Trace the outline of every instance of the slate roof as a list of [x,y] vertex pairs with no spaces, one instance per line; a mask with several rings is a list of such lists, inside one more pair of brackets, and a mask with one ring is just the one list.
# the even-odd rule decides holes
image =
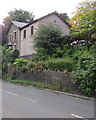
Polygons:
[[12,24],[14,24],[17,28],[21,29],[22,28],[28,24],[30,23],[19,22],[17,21],[11,21],[9,26],[6,32],[6,34],[7,34]]
[[21,28],[28,24],[29,23],[20,22],[16,21],[12,21],[12,22],[16,27]]
[[25,28],[34,23],[45,18],[54,14],[58,16],[61,20],[69,26],[70,29],[71,25],[61,17],[57,11],[50,13],[46,15],[35,20],[29,23],[20,22],[16,21],[11,21],[10,27],[8,28],[7,32],[7,34],[9,30],[12,24],[13,24],[17,27],[22,30],[24,28]]

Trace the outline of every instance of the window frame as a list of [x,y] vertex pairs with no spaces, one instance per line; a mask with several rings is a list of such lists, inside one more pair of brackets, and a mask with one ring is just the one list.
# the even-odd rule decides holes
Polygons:
[[26,38],[26,29],[24,29],[23,32],[23,38]]
[[31,28],[31,35],[35,34],[34,33],[34,25],[32,25]]
[[9,42],[12,42],[12,33],[10,33],[9,36]]
[[[18,30],[14,31],[14,40],[17,40],[17,31]],[[15,35],[15,33],[16,33],[16,34]]]

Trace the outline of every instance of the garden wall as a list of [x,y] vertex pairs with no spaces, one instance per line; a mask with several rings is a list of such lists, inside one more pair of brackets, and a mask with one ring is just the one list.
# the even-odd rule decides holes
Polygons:
[[70,91],[72,92],[72,91],[76,93],[76,91],[79,92],[79,90],[78,85],[73,83],[72,80],[71,73],[67,72],[53,71],[48,70],[38,71],[33,71],[35,72],[30,71],[22,72],[22,71],[17,69],[13,69],[11,66],[8,70],[8,74],[11,75],[13,75],[13,73],[15,73],[14,75],[17,80],[18,79],[32,81],[42,82],[54,85],[57,85],[61,83],[62,88],[66,88]]

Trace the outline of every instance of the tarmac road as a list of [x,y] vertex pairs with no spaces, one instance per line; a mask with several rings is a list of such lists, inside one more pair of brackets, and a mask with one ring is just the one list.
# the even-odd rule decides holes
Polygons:
[[79,98],[74,97],[62,94],[57,94],[51,91],[43,90],[38,88],[27,86],[28,87],[5,82],[2,82],[2,117],[5,118],[79,118],[83,119],[90,118],[94,118],[94,101],[90,100],[86,100]]

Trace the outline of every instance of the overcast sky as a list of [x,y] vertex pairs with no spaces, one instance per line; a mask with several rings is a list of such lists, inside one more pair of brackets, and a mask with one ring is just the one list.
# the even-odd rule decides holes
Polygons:
[[15,8],[19,9],[20,8],[24,10],[26,10],[32,12],[33,12],[34,16],[35,14],[35,19],[43,16],[54,11],[57,11],[58,13],[62,13],[66,12],[71,19],[72,15],[71,13],[74,12],[75,9],[79,2],[86,1],[84,0],[3,0],[1,1],[0,2],[0,23],[2,22],[3,18],[7,16],[7,14],[9,11],[14,9]]

